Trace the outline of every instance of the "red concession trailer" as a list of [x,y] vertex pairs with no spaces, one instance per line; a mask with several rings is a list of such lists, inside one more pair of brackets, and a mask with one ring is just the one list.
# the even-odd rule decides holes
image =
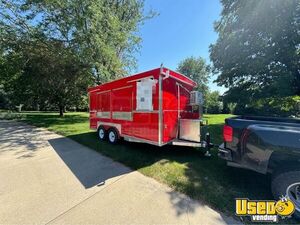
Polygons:
[[186,146],[205,147],[210,147],[209,135],[206,131],[206,126],[201,117],[201,113],[202,95],[198,92],[193,90],[197,85],[194,81],[179,73],[166,68],[161,67],[156,69],[130,76],[94,87],[89,88],[90,116],[90,128],[97,130],[100,140],[108,139],[109,142],[116,143],[121,137],[128,141],[148,143],[159,146],[169,144]]

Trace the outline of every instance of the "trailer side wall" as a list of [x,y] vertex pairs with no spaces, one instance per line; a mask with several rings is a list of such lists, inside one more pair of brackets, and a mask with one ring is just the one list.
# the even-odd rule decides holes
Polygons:
[[121,128],[119,132],[121,136],[128,136],[148,140],[154,142],[158,142],[158,81],[153,85],[152,94],[153,109],[150,111],[137,110],[137,83],[140,79],[149,77],[154,80],[158,80],[159,70],[154,70],[144,74],[121,80],[109,83],[107,85],[103,85],[89,93],[90,97],[90,127],[93,129],[97,129],[99,124],[102,124],[107,127],[115,124],[119,124]]

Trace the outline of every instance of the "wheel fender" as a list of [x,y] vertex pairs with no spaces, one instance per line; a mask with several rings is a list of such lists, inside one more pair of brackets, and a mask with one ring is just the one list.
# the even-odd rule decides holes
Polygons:
[[268,165],[268,172],[272,173],[274,176],[281,173],[290,171],[299,170],[300,172],[300,161],[293,155],[286,154],[279,152],[273,152],[270,158]]
[[119,136],[120,137],[121,137],[122,131],[122,129],[121,124],[114,123],[104,122],[98,121],[97,124],[97,128],[98,130],[99,126],[103,126],[108,129],[105,130],[108,130],[113,127],[117,132]]

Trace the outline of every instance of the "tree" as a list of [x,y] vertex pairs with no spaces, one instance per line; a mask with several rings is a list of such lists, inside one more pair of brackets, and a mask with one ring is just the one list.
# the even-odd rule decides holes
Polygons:
[[[14,0],[0,1],[0,32],[2,56],[6,59],[10,57],[20,56],[21,63],[18,63],[18,71],[8,70],[6,88],[14,92],[15,101],[40,101],[59,106],[61,116],[66,104],[76,105],[74,101],[82,99],[83,89],[86,93],[87,84],[98,84],[125,75],[127,70],[135,64],[134,52],[138,50],[141,39],[136,32],[144,20],[152,16],[152,12],[145,17],[143,11],[144,0],[83,0],[79,1],[61,0],[24,0],[18,1]],[[19,81],[24,83],[22,91],[14,89]]]
[[222,112],[223,105],[221,101],[220,100],[220,93],[217,91],[212,91],[207,93],[204,105],[206,113],[210,113],[217,114]]
[[[87,87],[92,84],[91,73],[89,73],[89,68],[82,64],[75,54],[59,42],[44,40],[44,42],[25,43],[27,44],[22,47],[22,54],[19,59],[19,61],[13,60],[11,67],[16,63],[23,64],[21,72],[18,68],[15,72],[10,68],[8,63],[5,64],[7,71],[12,74],[5,83],[6,89],[11,94],[10,98],[14,106],[15,105],[19,105],[23,103],[32,107],[31,108],[41,105],[49,104],[58,108],[62,117],[65,106],[75,104],[81,100],[83,95],[85,95]],[[13,59],[12,53],[8,53],[4,58]],[[59,57],[56,56],[57,52],[64,53]]]
[[225,94],[224,99],[228,102],[236,102],[240,108],[259,99],[274,97],[277,98],[296,95],[300,95],[300,72],[299,68],[300,58],[300,4],[298,0],[258,0],[254,1],[234,0],[222,0],[223,9],[221,19],[215,23],[215,29],[219,36],[217,42],[210,47],[210,57],[213,64],[213,72],[219,76],[216,81],[219,85],[223,85],[230,89]]
[[3,108],[7,108],[9,103],[8,103],[9,101],[7,97],[7,95],[3,88],[3,85],[0,84],[0,109]]
[[206,64],[205,60],[203,58],[199,57],[198,58],[194,57],[188,57],[179,63],[177,70],[179,72],[187,76],[193,80],[198,84],[198,90],[203,93],[204,97],[208,91],[208,84],[210,73],[210,66]]
[[92,68],[97,83],[101,83],[126,74],[126,68],[134,66],[135,60],[133,53],[138,50],[141,39],[136,32],[144,20],[152,16],[152,12],[145,17],[143,13],[144,0],[91,0],[69,1],[62,0],[50,1],[38,0],[40,1],[27,1],[24,6],[25,10],[30,12],[30,17],[35,18],[41,14],[44,18],[36,22],[46,36],[54,40],[58,40],[66,45],[76,49],[82,60]]
[[[91,75],[89,72],[89,68],[79,60],[77,56],[69,49],[64,47],[60,42],[52,41],[51,43],[47,43],[47,48],[52,47],[51,51],[47,51],[43,46],[35,47],[35,49],[30,49],[30,54],[27,56],[28,62],[24,68],[24,72],[20,78],[26,86],[23,88],[28,91],[28,99],[38,102],[46,102],[51,105],[56,105],[62,117],[66,106],[75,104],[80,101],[82,96],[86,94],[88,86],[93,85]],[[57,52],[62,52],[63,54],[58,59],[56,56]],[[50,66],[45,67],[44,64],[49,64]],[[20,95],[24,95],[24,93],[19,93]],[[33,81],[38,80],[37,83]],[[22,88],[18,89],[22,91]]]

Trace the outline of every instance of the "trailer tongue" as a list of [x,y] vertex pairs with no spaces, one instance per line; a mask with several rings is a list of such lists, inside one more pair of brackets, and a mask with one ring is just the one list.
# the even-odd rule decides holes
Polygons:
[[194,81],[183,75],[174,71],[162,67],[134,75],[117,80],[94,87],[89,88],[90,110],[90,128],[98,131],[100,140],[108,139],[109,142],[114,143],[121,137],[128,141],[147,143],[159,146],[168,144],[184,146],[199,147],[210,149],[211,145],[206,123],[202,120],[202,109],[203,99],[201,94],[197,91],[192,90],[198,85]]

